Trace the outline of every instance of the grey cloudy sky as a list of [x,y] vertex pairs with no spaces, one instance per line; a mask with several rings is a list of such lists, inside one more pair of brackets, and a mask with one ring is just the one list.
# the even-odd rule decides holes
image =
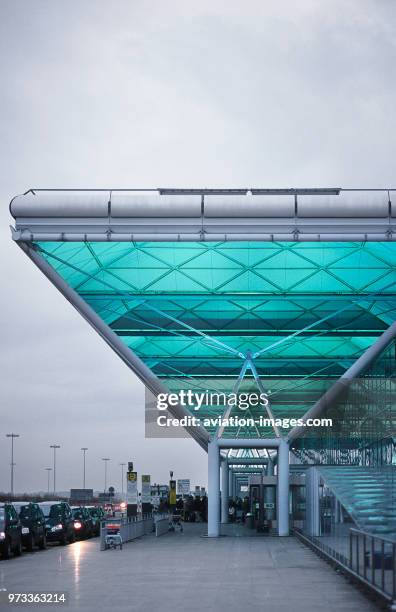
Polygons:
[[9,488],[9,444],[4,435],[11,430],[22,434],[16,445],[16,489],[31,490],[46,488],[45,466],[51,465],[49,443],[61,443],[58,465],[58,488],[81,486],[81,446],[88,446],[88,484],[99,489],[103,483],[102,456],[111,457],[109,482],[119,487],[119,462],[134,459],[138,470],[152,474],[154,480],[166,481],[169,467],[180,477],[190,477],[195,485],[206,481],[205,453],[191,440],[145,440],[143,426],[143,386],[10,240],[8,202],[12,196],[31,187],[294,186],[395,187],[396,132],[395,128],[396,4],[393,0],[257,0],[112,0],[0,0],[0,140],[1,144],[0,189],[1,334],[0,339],[0,491]]

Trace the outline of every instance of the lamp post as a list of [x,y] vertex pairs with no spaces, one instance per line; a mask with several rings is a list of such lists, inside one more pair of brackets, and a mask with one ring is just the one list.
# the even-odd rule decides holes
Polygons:
[[20,437],[19,434],[14,433],[5,434],[7,438],[11,438],[11,465],[10,463],[11,469],[11,495],[13,498],[14,490],[14,464],[15,466],[14,459],[14,438],[16,438]]
[[82,447],[81,449],[83,452],[83,489],[85,489],[86,483],[86,451],[89,449],[86,447]]
[[118,464],[121,466],[122,478],[121,482],[122,484],[121,488],[122,496],[123,498],[124,492],[124,466],[127,464],[123,463]]
[[102,460],[104,463],[104,493],[106,493],[107,485],[107,464],[109,460],[110,462],[110,458],[102,458]]
[[50,467],[46,467],[45,469],[47,472],[47,491],[49,495],[50,489],[50,473],[52,470],[52,468]]
[[56,449],[60,448],[60,445],[54,444],[49,446],[52,448],[54,452],[53,467],[53,491],[55,497],[56,489]]

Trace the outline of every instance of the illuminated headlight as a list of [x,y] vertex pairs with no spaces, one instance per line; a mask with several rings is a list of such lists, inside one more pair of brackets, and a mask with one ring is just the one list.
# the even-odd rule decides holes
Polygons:
[[22,527],[22,534],[28,534],[29,532],[29,528],[27,527]]
[[59,524],[51,528],[51,531],[56,531],[61,530],[63,529],[63,525],[61,524]]
[[0,540],[6,539],[5,538],[6,536],[4,531],[0,531]]
[[75,521],[74,524],[74,528],[78,530],[79,529],[81,529],[82,525],[83,524],[79,521]]

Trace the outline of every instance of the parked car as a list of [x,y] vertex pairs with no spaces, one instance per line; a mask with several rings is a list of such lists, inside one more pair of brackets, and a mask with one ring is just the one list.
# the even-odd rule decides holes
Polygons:
[[83,506],[72,506],[72,513],[74,521],[74,526],[76,538],[81,539],[90,538],[93,536],[94,530],[92,518],[87,508]]
[[22,526],[17,512],[12,504],[4,503],[6,504],[0,504],[0,548],[1,554],[4,559],[8,559],[12,551],[15,556],[20,556],[22,551]]
[[57,541],[63,545],[74,542],[76,538],[75,536],[74,521],[69,503],[62,501],[52,501],[50,502],[42,502],[39,505],[45,517],[46,535],[47,541]]
[[22,527],[22,544],[28,551],[32,551],[34,546],[36,546],[41,549],[46,549],[46,536],[45,517],[39,505],[28,501],[22,501],[20,502],[14,502],[13,504],[19,516]]
[[100,527],[101,521],[105,518],[105,514],[103,508],[100,506],[88,506],[86,507],[90,514],[92,519],[93,525],[93,531],[94,535],[100,535]]

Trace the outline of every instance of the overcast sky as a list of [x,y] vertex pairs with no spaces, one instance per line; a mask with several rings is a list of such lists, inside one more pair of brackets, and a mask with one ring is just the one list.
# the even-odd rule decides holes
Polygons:
[[36,490],[46,488],[46,467],[52,465],[49,443],[59,443],[57,481],[58,489],[82,485],[81,446],[87,446],[87,484],[97,489],[103,487],[102,457],[110,457],[109,484],[120,487],[120,462],[133,459],[139,472],[152,474],[152,480],[166,482],[171,467],[177,477],[190,477],[193,485],[206,483],[206,455],[190,440],[144,440],[144,387],[10,240],[8,203],[12,196],[32,187],[229,187],[246,186],[279,187],[300,186],[395,187],[396,133],[395,93],[396,73],[396,3],[392,0],[239,0],[105,0],[0,0],[0,135],[1,149],[0,180],[1,341],[0,348],[0,490],[9,490],[9,442],[4,435],[12,430],[22,435],[16,442],[16,490]]

